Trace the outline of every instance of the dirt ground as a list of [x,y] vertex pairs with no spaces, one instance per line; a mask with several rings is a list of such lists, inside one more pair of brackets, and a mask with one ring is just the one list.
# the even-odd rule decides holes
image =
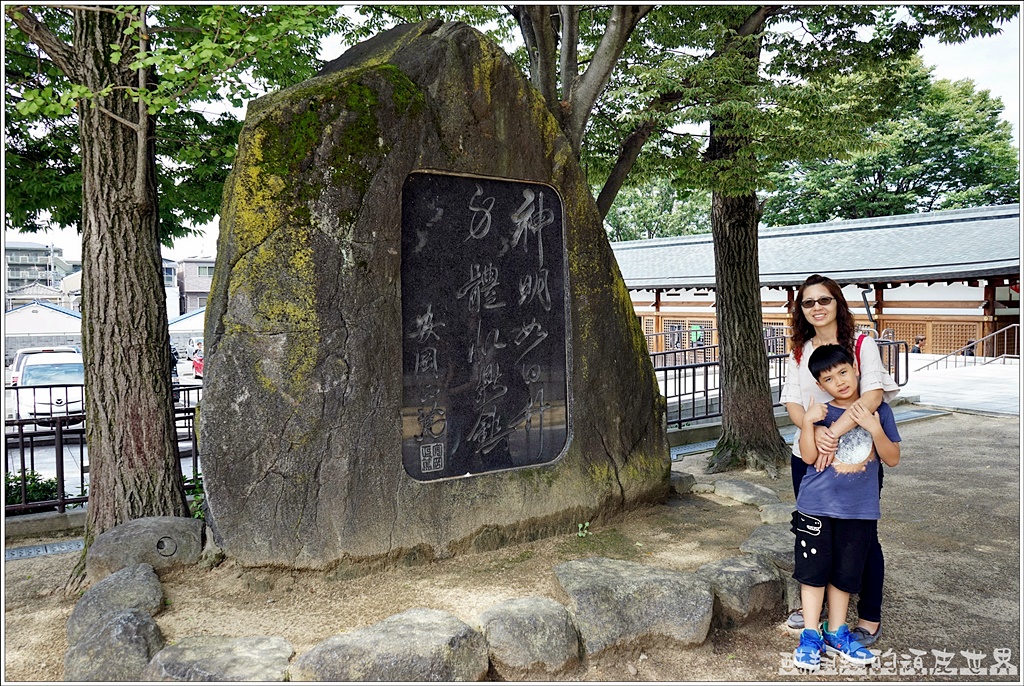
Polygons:
[[[506,599],[540,594],[567,603],[551,569],[561,561],[596,555],[634,560],[669,569],[691,571],[705,563],[739,554],[738,547],[761,522],[756,508],[713,495],[690,495],[630,514],[612,525],[593,528],[589,536],[565,535],[416,567],[399,568],[355,579],[333,580],[325,573],[243,569],[228,561],[208,571],[181,569],[162,575],[167,607],[155,618],[169,643],[192,635],[284,636],[299,655],[333,634],[370,624],[415,606],[447,610],[471,624],[485,608]],[[904,441],[903,464],[886,474],[880,533],[887,563],[883,638],[875,647],[934,664],[933,650],[953,653],[961,666],[966,664],[960,651],[990,654],[997,648],[1012,648],[1011,664],[1020,665],[1020,521],[1019,420],[956,414],[900,426]],[[702,646],[685,648],[668,644],[607,653],[562,679],[569,681],[759,681],[843,679],[860,680],[864,677],[780,676],[781,653],[791,653],[796,641],[781,629],[782,616],[766,616],[731,630],[714,629]],[[4,562],[4,681],[57,681],[62,678],[67,619],[75,603],[59,590],[79,553],[64,554]],[[777,489],[784,502],[793,500],[788,478],[771,481],[762,474],[744,472],[715,478],[742,478]],[[964,676],[921,675],[910,679],[964,681]],[[7,540],[7,546],[31,545],[55,539]],[[699,456],[675,468],[699,466]],[[906,674],[874,679],[907,680]],[[713,479],[698,473],[699,482]],[[1005,677],[978,676],[986,681]],[[965,436],[979,437],[968,445]]]

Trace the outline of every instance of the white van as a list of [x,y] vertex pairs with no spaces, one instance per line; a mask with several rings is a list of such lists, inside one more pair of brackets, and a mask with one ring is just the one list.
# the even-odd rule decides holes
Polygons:
[[[44,352],[29,356],[25,361],[22,368],[17,391],[17,410],[16,419],[31,420],[39,427],[52,427],[55,423],[52,417],[63,415],[82,415],[84,411],[83,393],[84,371],[82,355],[77,352]],[[72,424],[81,424],[85,416]]]
[[30,356],[42,353],[76,353],[80,352],[78,348],[73,346],[52,346],[50,347],[33,347],[20,349],[16,351],[11,367],[11,376],[10,385],[17,386],[21,375],[21,370]]

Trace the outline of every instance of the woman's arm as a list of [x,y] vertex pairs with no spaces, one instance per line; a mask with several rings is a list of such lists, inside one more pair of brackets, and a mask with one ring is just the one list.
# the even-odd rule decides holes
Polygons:
[[[838,438],[854,428],[857,424],[852,415],[849,408],[828,428],[823,433],[832,438],[825,444],[825,448],[832,444],[832,453],[837,448]],[[883,389],[879,388],[863,393],[856,402],[870,413],[876,412],[883,399]]]
[[[857,364],[858,368],[860,399],[856,402],[870,413],[874,413],[883,401],[891,398],[898,392],[899,388],[892,379],[882,362],[878,346],[875,340],[869,336],[864,336],[861,343]],[[837,439],[857,425],[848,409],[830,428],[831,436]]]
[[794,425],[798,427],[802,427],[803,418],[805,411],[802,404],[793,402],[787,402],[785,405],[788,415]]

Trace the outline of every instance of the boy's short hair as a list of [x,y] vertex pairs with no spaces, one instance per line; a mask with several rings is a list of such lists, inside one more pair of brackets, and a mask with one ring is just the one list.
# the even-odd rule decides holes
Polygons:
[[854,366],[854,361],[849,352],[844,347],[834,344],[820,346],[814,350],[808,361],[808,369],[815,379],[818,380],[822,374],[844,363]]

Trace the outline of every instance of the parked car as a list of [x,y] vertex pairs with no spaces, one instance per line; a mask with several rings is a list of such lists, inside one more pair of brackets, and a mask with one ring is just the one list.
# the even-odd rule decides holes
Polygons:
[[201,348],[197,353],[192,362],[194,375],[195,378],[203,378],[204,362],[204,357]]
[[76,346],[51,346],[49,347],[33,347],[20,349],[16,351],[11,367],[11,378],[10,385],[14,386],[18,385],[20,378],[22,369],[29,358],[34,355],[42,353],[69,352],[81,352]]
[[[27,359],[22,367],[17,394],[16,419],[31,420],[39,427],[51,427],[55,424],[53,417],[63,415],[84,415],[83,395],[84,371],[82,356],[79,352],[50,352],[34,354]],[[85,420],[83,416],[67,426],[80,424]]]
[[197,351],[202,351],[203,345],[203,337],[193,337],[188,340],[186,348],[186,355],[188,360],[193,360]]

